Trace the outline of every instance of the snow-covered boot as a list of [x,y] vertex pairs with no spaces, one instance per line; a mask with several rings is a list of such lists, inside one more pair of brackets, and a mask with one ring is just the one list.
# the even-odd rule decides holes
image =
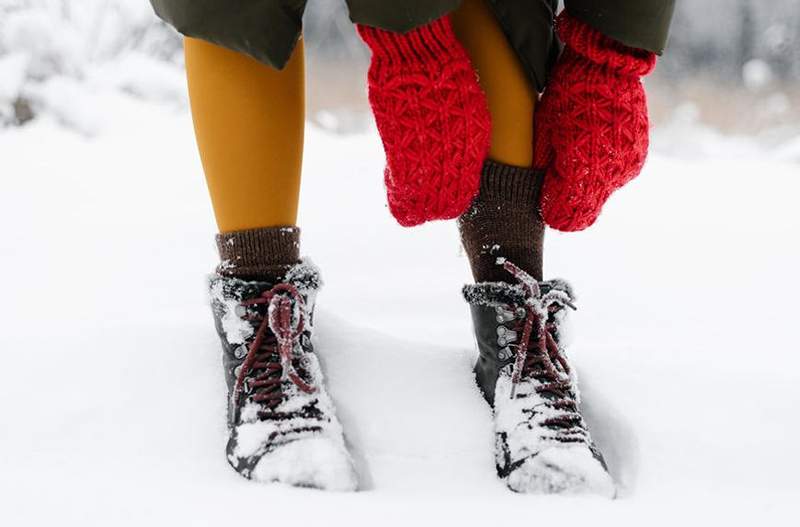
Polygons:
[[283,277],[274,283],[245,280],[215,273],[210,280],[211,302],[217,330],[222,342],[225,373],[229,396],[228,415],[229,438],[226,457],[234,469],[246,478],[264,482],[280,482],[292,485],[332,490],[355,490],[357,483],[352,461],[344,443],[342,427],[336,417],[332,401],[325,389],[319,362],[311,343],[315,296],[321,284],[318,270],[307,260],[290,267]]
[[562,325],[568,307],[573,307],[573,295],[568,284],[562,280],[538,281],[510,262],[500,259],[499,263],[516,279],[518,283],[486,282],[464,286],[463,294],[470,305],[479,352],[475,370],[477,381],[486,399],[494,408],[497,472],[510,489],[519,492],[560,493],[595,493],[611,497],[615,496],[615,487],[602,456],[593,442],[579,408],[579,396],[575,374],[568,364],[562,345]]

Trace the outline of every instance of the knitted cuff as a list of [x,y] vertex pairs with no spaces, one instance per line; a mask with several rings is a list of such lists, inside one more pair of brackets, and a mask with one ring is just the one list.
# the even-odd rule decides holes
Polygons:
[[421,63],[440,62],[448,59],[462,56],[463,48],[454,33],[449,17],[445,16],[405,33],[394,32],[358,24],[357,29],[359,35],[369,47],[373,54],[373,59],[385,60],[389,63]]
[[508,273],[496,263],[498,257],[506,258],[536,278],[542,279],[542,255],[544,227],[538,211],[539,191],[542,179],[541,172],[523,167],[517,167],[487,160],[483,168],[480,191],[470,208],[458,220],[462,243],[469,260],[473,275],[477,282],[505,281],[509,279]]
[[626,46],[621,43],[606,36],[587,24],[569,15],[566,11],[562,11],[555,20],[557,34],[566,46],[565,52],[570,51],[594,63],[605,66],[619,74],[640,77],[647,75],[654,69],[656,62],[656,54],[649,51]]
[[261,228],[221,233],[215,237],[221,262],[217,268],[218,274],[250,280],[274,281],[283,275],[288,268],[299,261],[299,248],[300,228],[293,226]]
[[527,206],[534,208],[538,205],[539,193],[541,188],[542,172],[526,167],[511,166],[487,159],[483,166],[480,185],[479,198],[484,201],[502,201],[503,203]]

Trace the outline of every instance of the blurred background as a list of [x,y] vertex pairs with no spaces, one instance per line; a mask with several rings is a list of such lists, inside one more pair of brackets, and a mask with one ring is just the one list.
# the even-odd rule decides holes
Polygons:
[[[154,17],[147,0],[1,0],[0,5],[0,126],[20,126],[45,113],[82,133],[92,134],[102,127],[102,97],[112,92],[184,107],[186,103],[180,37]],[[796,0],[774,0],[768,3],[751,0],[680,0],[675,15],[669,47],[654,75],[647,79],[653,123],[664,130],[689,130],[693,133],[671,133],[655,143],[664,148],[690,148],[709,133],[757,136],[764,145],[786,147],[786,141],[797,136],[800,125],[800,11]],[[323,128],[344,133],[361,130],[369,124],[364,83],[368,55],[348,20],[343,0],[312,0],[306,14],[305,27],[308,55],[308,96],[309,118]]]
[[156,19],[147,0],[0,0],[0,267],[3,301],[0,305],[0,435],[0,526],[236,525],[252,523],[257,502],[277,525],[456,525],[515,525],[535,511],[537,521],[560,526],[796,525],[800,455],[795,443],[800,427],[800,336],[796,322],[800,295],[800,213],[800,0],[679,0],[669,47],[655,73],[646,79],[654,127],[645,173],[612,197],[596,225],[580,233],[547,232],[546,275],[567,277],[581,295],[573,348],[590,427],[621,487],[621,502],[526,499],[508,492],[495,478],[491,417],[469,375],[473,350],[469,313],[458,291],[471,279],[453,221],[403,230],[389,216],[383,183],[384,154],[365,101],[367,53],[347,19],[342,0],[311,0],[305,25],[308,55],[308,119],[300,213],[304,249],[321,267],[327,284],[320,308],[320,350],[340,416],[371,491],[345,496],[249,485],[228,469],[223,453],[225,400],[217,337],[210,319],[203,277],[218,263],[212,235],[216,230],[189,117],[180,37]]

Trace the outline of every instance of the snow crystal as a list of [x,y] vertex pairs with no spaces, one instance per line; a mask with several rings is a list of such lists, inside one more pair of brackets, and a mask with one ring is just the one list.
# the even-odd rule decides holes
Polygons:
[[[236,264],[229,259],[221,260],[217,267],[218,271],[229,271],[235,268]],[[232,244],[234,239],[229,239],[226,243]]]

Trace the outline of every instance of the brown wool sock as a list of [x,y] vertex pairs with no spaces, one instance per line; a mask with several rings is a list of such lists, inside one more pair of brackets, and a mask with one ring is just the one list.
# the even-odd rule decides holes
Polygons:
[[479,194],[470,207],[458,220],[462,242],[476,282],[495,281],[510,282],[511,276],[496,262],[499,257],[506,258],[538,280],[542,279],[542,258],[544,227],[539,211],[539,196],[542,174],[529,168],[518,167],[487,160],[483,166]]
[[293,265],[299,261],[299,249],[300,229],[295,226],[284,226],[252,229],[222,233],[216,236],[218,250],[221,262],[217,268],[219,274],[248,280],[273,281],[278,279]]

